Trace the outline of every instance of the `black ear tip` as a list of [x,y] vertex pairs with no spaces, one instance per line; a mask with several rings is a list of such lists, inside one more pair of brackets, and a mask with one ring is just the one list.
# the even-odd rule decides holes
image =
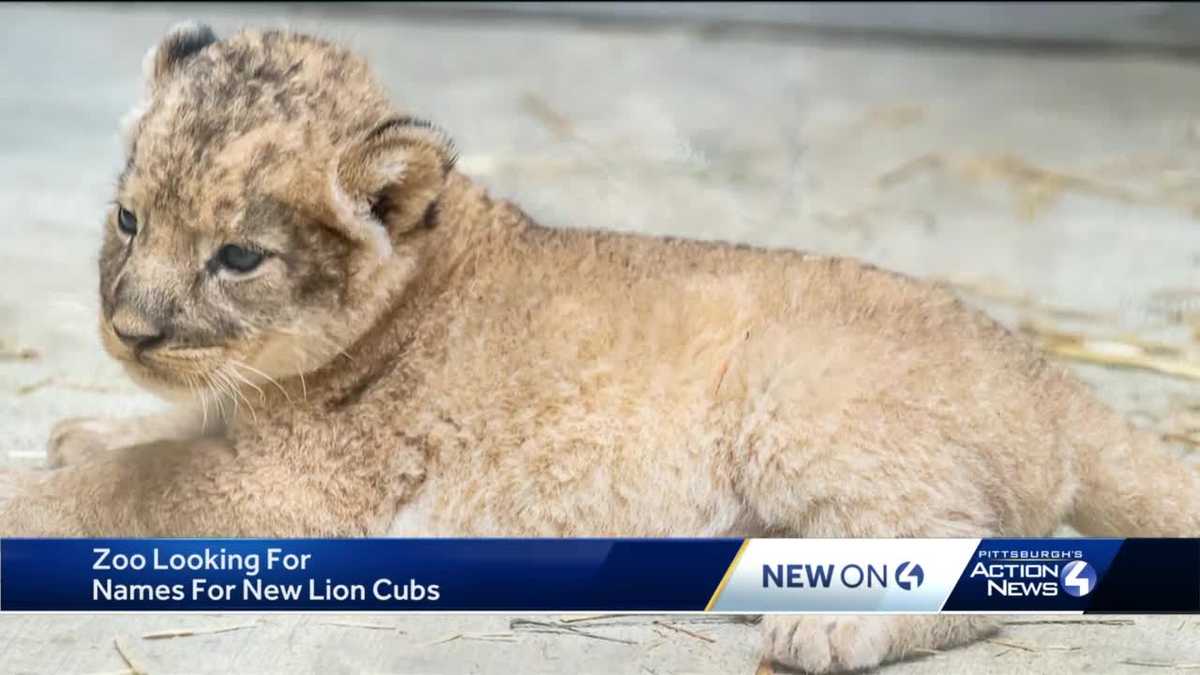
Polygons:
[[149,52],[143,66],[148,81],[153,84],[164,79],[182,64],[206,47],[219,40],[209,25],[192,22],[186,22],[173,27],[155,48]]
[[199,23],[194,25],[194,29],[191,31],[190,36],[194,44],[198,44],[200,49],[210,44],[217,42],[218,38],[209,24]]
[[187,22],[176,26],[170,31],[167,38],[164,42],[164,47],[172,60],[181,60],[218,41],[216,34],[209,25],[195,22]]
[[192,22],[186,22],[173,27],[161,41],[155,52],[152,69],[147,72],[153,80],[161,79],[178,66],[206,47],[219,40],[209,25]]

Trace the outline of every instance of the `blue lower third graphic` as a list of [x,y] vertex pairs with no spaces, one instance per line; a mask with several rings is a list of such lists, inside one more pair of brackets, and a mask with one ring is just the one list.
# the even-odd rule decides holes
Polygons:
[[7,539],[0,542],[0,611],[573,611],[703,611],[743,542],[739,539],[643,540],[613,539],[433,539],[227,540],[223,539],[61,540]]
[[0,612],[268,611],[697,612],[758,613],[1151,612],[1200,613],[1200,539],[601,539],[130,539],[7,539],[0,542]]

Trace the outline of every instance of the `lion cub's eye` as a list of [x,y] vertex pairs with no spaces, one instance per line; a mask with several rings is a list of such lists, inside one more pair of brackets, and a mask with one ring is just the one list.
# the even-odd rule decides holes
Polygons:
[[119,206],[117,222],[119,231],[127,235],[132,236],[136,234],[138,229],[138,224],[136,216],[132,212],[125,208]]
[[217,262],[223,267],[239,273],[248,273],[258,267],[264,259],[264,254],[260,252],[230,244],[222,247],[216,255]]

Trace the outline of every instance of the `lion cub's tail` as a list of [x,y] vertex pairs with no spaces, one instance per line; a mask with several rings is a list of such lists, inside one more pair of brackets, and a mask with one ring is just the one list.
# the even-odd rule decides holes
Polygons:
[[1187,461],[1165,445],[1156,434],[1136,429],[1118,414],[1097,402],[1089,400],[1074,417],[1071,432],[1081,483],[1070,519],[1071,525],[1086,535],[1124,537],[1200,537],[1200,465]]

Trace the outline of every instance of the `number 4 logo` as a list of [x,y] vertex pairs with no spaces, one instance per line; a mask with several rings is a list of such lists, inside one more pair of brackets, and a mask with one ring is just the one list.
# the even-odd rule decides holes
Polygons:
[[1060,584],[1065,592],[1075,597],[1084,597],[1094,590],[1097,579],[1096,571],[1087,562],[1080,560],[1068,562],[1063,568],[1060,577]]
[[923,583],[924,575],[923,569],[919,564],[915,564],[910,561],[905,561],[898,566],[896,570],[896,582],[899,587],[905,590],[911,590],[918,587]]

